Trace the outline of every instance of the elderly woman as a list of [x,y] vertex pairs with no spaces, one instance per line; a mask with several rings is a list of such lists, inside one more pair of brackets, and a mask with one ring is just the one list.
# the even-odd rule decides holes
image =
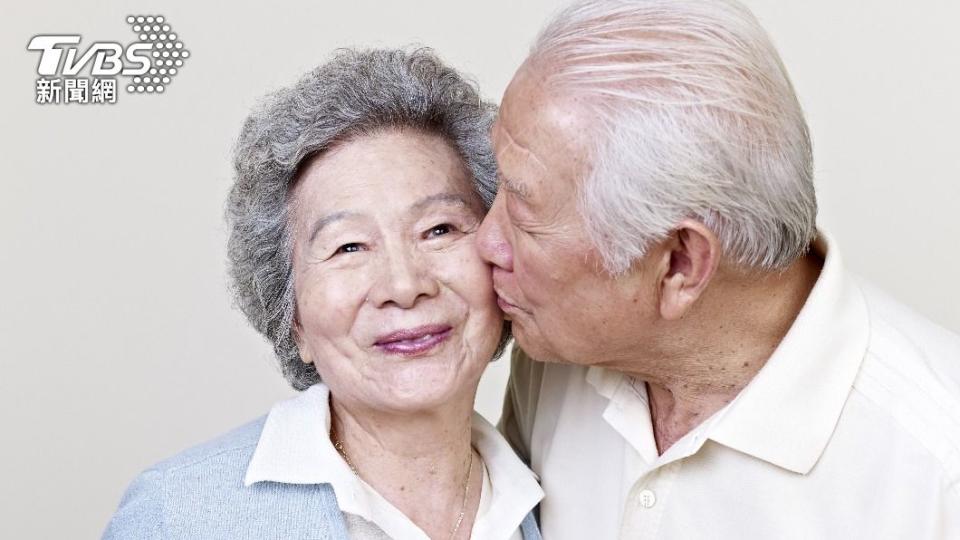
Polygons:
[[105,538],[259,538],[539,539],[531,511],[543,496],[536,480],[494,428],[473,411],[475,392],[484,368],[508,339],[487,268],[475,252],[474,235],[495,193],[495,169],[487,134],[494,108],[480,100],[475,89],[428,51],[365,51],[344,51],[291,87],[271,95],[245,122],[235,154],[236,181],[229,198],[229,255],[239,304],[253,325],[271,341],[286,379],[302,394],[274,406],[269,415],[148,469],[131,484],[106,532]]

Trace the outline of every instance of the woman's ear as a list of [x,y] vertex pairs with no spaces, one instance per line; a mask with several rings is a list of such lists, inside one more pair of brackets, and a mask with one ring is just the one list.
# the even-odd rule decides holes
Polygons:
[[703,224],[690,218],[681,222],[669,239],[665,241],[664,252],[664,271],[660,281],[660,312],[663,319],[674,320],[682,318],[698,300],[714,275],[721,259],[721,248],[720,241],[712,231]]
[[302,328],[297,317],[295,315],[292,327],[292,335],[298,349],[298,353],[302,361],[307,364],[313,364],[314,360],[309,349],[302,338]]

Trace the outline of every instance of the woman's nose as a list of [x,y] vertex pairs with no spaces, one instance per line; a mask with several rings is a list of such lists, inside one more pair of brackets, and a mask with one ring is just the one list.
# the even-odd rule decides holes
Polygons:
[[371,289],[368,299],[377,307],[386,307],[393,306],[405,309],[413,308],[420,300],[436,296],[439,291],[439,285],[428,263],[422,254],[408,251],[401,248],[395,250],[387,255],[381,263],[380,275],[376,285]]
[[482,222],[477,233],[477,248],[481,257],[489,263],[506,271],[512,271],[513,261],[512,247],[505,235],[503,222],[506,217],[503,210],[503,195],[498,193],[491,208]]

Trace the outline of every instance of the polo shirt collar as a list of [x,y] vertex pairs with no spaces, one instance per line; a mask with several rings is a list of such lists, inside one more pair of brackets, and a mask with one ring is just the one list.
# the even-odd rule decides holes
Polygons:
[[824,256],[824,264],[818,279],[793,324],[765,365],[727,408],[706,436],[718,443],[800,474],[807,474],[818,461],[835,429],[866,352],[869,336],[869,323],[866,303],[858,286],[844,269],[835,245],[827,235],[820,233],[812,248]]

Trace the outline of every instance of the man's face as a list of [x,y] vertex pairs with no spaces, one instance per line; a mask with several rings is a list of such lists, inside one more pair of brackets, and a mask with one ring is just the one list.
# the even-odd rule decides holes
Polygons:
[[494,204],[478,231],[478,246],[482,257],[492,264],[494,285],[501,308],[513,322],[513,333],[523,350],[538,360],[590,364],[603,360],[614,360],[636,346],[636,325],[652,312],[653,294],[643,292],[639,272],[615,279],[602,272],[601,259],[588,237],[577,204],[577,185],[589,171],[586,125],[576,100],[549,94],[536,71],[523,66],[507,89],[491,135],[500,172],[500,186]]

